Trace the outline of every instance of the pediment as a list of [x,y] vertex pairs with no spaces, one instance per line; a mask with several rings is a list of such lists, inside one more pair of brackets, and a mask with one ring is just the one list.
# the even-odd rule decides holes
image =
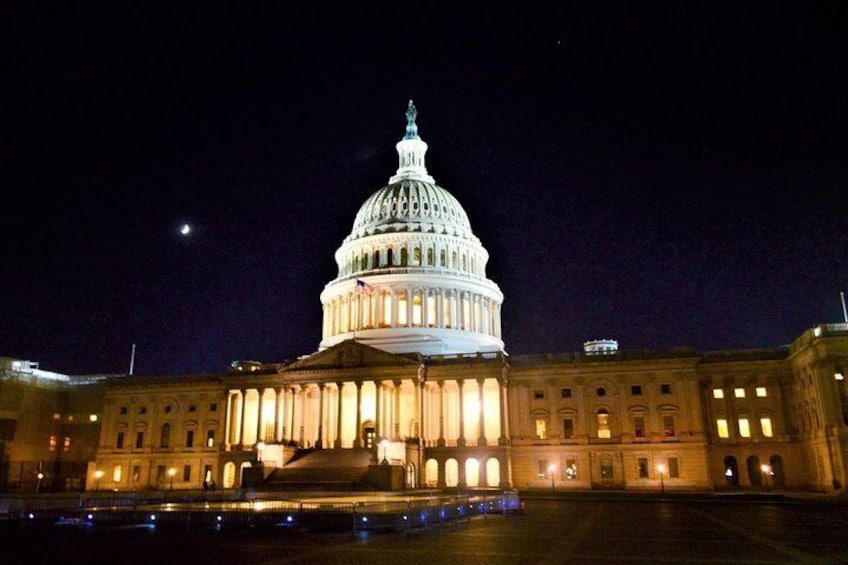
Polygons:
[[311,370],[342,369],[360,367],[380,367],[417,366],[421,362],[409,356],[393,354],[352,340],[351,339],[299,360],[285,368],[285,372]]

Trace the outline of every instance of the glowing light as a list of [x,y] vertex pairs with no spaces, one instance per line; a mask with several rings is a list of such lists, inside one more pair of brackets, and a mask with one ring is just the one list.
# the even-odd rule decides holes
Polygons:
[[189,224],[185,223],[181,225],[180,230],[179,230],[181,234],[185,236],[190,234],[191,230],[191,226]]

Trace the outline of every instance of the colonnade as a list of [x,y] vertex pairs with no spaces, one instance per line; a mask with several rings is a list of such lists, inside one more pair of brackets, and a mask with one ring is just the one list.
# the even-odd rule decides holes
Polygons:
[[496,300],[482,294],[452,289],[419,287],[400,289],[375,289],[370,292],[352,291],[338,297],[324,305],[322,338],[359,330],[393,327],[426,327],[476,332],[501,338],[501,304]]
[[293,444],[304,447],[327,448],[349,448],[372,447],[381,440],[402,441],[419,437],[425,446],[505,445],[507,441],[506,385],[499,378],[478,378],[426,381],[418,379],[380,379],[343,382],[299,383],[276,386],[230,389],[228,393],[225,436],[227,449],[249,449],[260,442]]

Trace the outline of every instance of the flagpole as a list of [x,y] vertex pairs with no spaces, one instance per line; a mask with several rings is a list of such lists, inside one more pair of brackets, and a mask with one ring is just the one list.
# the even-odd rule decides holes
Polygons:
[[843,319],[845,323],[848,323],[848,311],[846,311],[846,307],[845,294],[844,292],[840,292],[842,306],[843,314]]
[[133,375],[134,365],[134,361],[136,346],[133,342],[132,347],[131,358],[129,368],[129,375]]

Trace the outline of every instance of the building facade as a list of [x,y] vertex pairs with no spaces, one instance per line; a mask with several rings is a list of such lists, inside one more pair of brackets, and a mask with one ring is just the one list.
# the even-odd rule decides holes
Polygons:
[[501,309],[504,297],[496,283],[486,277],[487,254],[459,202],[430,176],[425,165],[426,144],[418,134],[415,107],[409,101],[405,136],[397,145],[398,171],[360,207],[350,234],[334,254],[339,273],[319,294],[324,314],[318,351],[288,363],[237,362],[219,374],[37,378],[27,363],[4,358],[0,384],[0,486],[6,490],[42,488],[112,490],[239,488],[250,474],[261,482],[303,455],[318,452],[340,460],[348,453],[369,452],[372,464],[401,469],[402,488],[494,488],[670,490],[787,489],[843,494],[848,450],[848,406],[844,376],[848,366],[848,324],[820,324],[806,331],[786,348],[701,353],[685,347],[664,351],[627,351],[610,340],[587,342],[582,351],[547,355],[508,355],[502,340]]

